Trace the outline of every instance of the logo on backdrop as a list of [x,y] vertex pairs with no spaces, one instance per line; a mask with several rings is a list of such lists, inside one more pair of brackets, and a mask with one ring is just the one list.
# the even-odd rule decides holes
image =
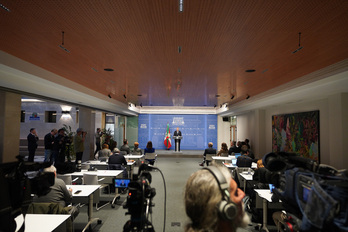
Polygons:
[[184,121],[183,117],[173,117],[173,120],[172,125],[182,125],[180,126],[184,125]]
[[29,120],[40,120],[40,116],[39,118],[38,113],[34,112],[33,111],[32,116],[29,117]]

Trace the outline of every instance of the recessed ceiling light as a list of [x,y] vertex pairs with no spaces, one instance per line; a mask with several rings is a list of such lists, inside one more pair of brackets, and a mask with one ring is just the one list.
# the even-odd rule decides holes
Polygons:
[[104,68],[104,71],[108,71],[109,72],[114,71],[114,69],[110,68]]
[[249,72],[249,73],[257,71],[254,69],[247,69],[249,70],[245,70],[245,72]]

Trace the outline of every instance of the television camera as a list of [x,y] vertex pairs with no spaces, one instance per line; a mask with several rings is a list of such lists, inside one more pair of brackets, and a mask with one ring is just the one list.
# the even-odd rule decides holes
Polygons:
[[124,232],[131,232],[135,231],[148,232],[153,232],[155,231],[152,224],[149,219],[149,217],[152,213],[152,208],[154,205],[152,202],[153,197],[156,195],[156,190],[150,186],[152,179],[152,177],[150,173],[151,167],[143,163],[139,168],[138,175],[135,175],[134,180],[128,184],[128,190],[129,190],[126,203],[123,207],[129,211],[126,214],[131,214],[131,220],[127,221],[123,228]]
[[[9,163],[0,164],[0,184],[1,188],[0,195],[0,231],[15,231],[17,226],[15,220],[16,217],[22,214],[25,215],[28,207],[31,202],[31,194],[36,194],[39,196],[47,194],[50,190],[50,186],[54,185],[54,173],[43,173],[38,171],[50,166],[50,163],[41,163],[43,164],[28,162],[24,162],[22,156],[17,156],[18,161]],[[21,229],[17,231],[24,231],[24,224]]]
[[347,170],[337,170],[331,166],[319,164],[311,159],[302,157],[293,153],[280,152],[276,153],[268,153],[263,158],[263,163],[265,167],[255,171],[254,178],[263,183],[274,184],[273,195],[273,201],[281,200],[284,207],[287,211],[287,218],[282,225],[283,231],[348,231],[348,174]]

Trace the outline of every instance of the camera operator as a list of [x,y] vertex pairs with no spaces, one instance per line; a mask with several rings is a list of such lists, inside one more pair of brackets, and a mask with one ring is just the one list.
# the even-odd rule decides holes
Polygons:
[[76,156],[76,157],[75,163],[77,164],[79,160],[80,162],[82,159],[84,148],[84,143],[87,133],[88,132],[83,131],[83,128],[78,128],[74,137],[74,148]]
[[60,162],[64,162],[65,154],[65,133],[64,129],[59,129],[58,131],[58,135],[55,137],[53,147],[51,163]]
[[[228,169],[223,166],[213,166],[215,165],[199,170],[191,175],[186,184],[185,195],[185,203],[186,213],[192,221],[186,226],[185,230],[190,232],[199,231],[223,232],[230,231],[234,232],[239,227],[246,227],[250,221],[249,216],[245,213],[242,200],[246,194],[238,188],[236,183],[232,178]],[[219,207],[225,204],[229,207]]]

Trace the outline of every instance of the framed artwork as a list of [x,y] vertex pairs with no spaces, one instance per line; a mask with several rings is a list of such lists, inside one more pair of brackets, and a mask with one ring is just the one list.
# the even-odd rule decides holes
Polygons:
[[275,152],[283,151],[288,152],[293,152],[298,154],[304,157],[320,162],[319,129],[319,111],[311,111],[309,112],[293,113],[289,114],[275,115],[272,116],[272,151]]

